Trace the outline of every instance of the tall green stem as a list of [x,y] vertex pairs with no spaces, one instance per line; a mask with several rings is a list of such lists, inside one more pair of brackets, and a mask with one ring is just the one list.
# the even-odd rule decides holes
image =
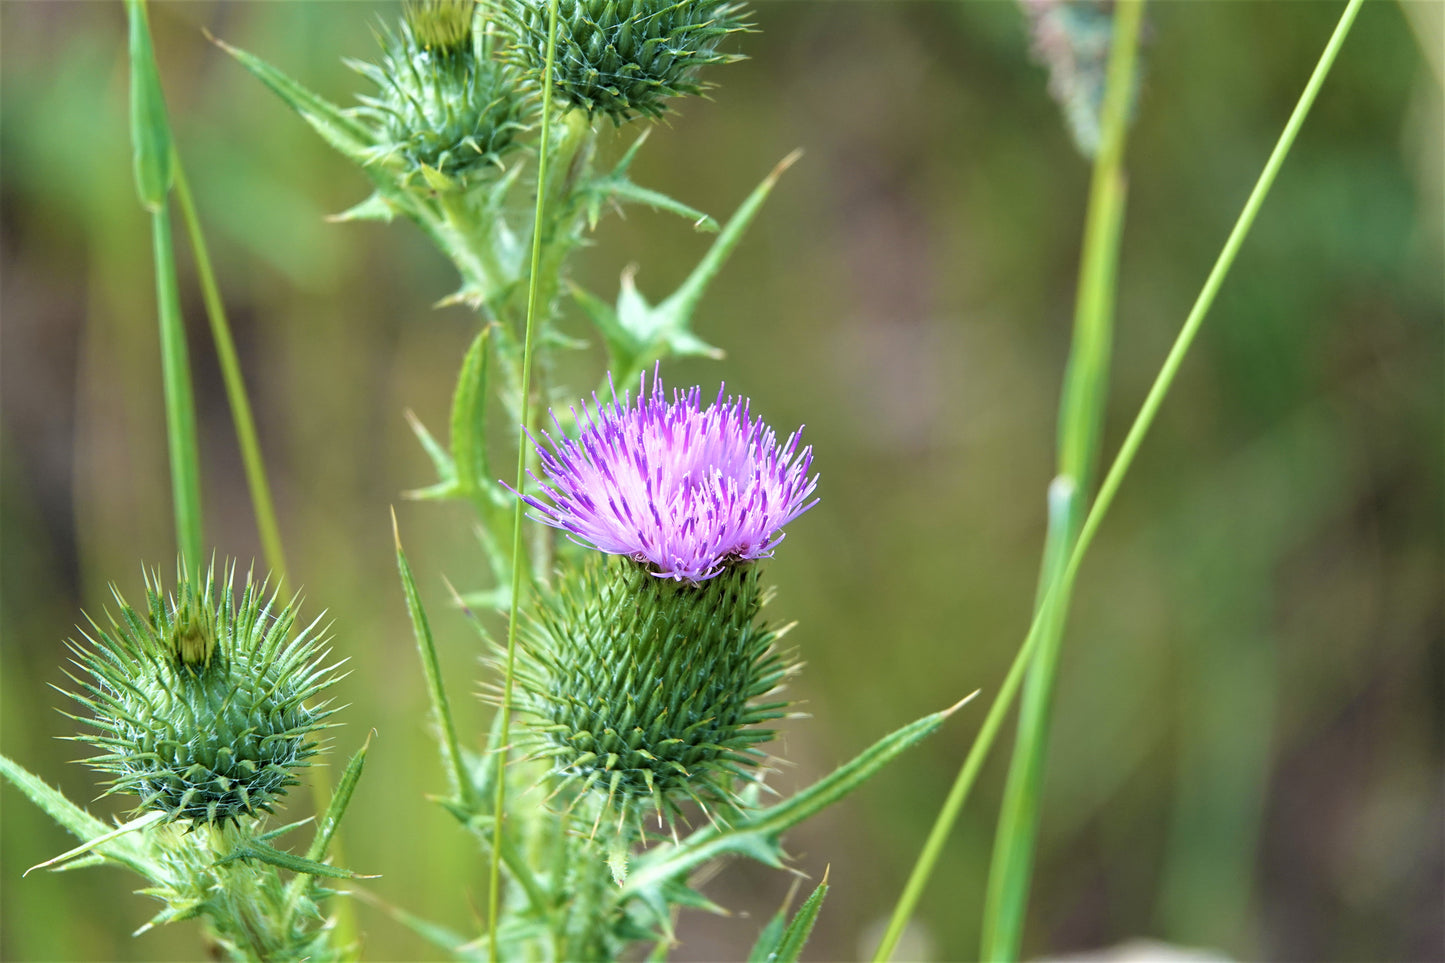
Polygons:
[[[1073,343],[1065,377],[1058,426],[1058,475],[1051,489],[1049,522],[1037,599],[1040,608],[1049,588],[1058,580],[1078,532],[1098,457],[1107,399],[1118,258],[1127,189],[1123,159],[1144,0],[1122,0],[1115,8],[1105,96],[1102,108],[1100,145],[1093,169],[1075,309]],[[1021,703],[1015,748],[1001,808],[985,902],[981,959],[1016,961],[1021,943],[1036,844],[1054,684],[1070,598],[1061,592],[1042,627],[1038,649],[1030,666]]]
[[1015,694],[1047,620],[1059,598],[1071,591],[1083,559],[1181,367],[1206,316],[1346,38],[1364,0],[1350,0],[1348,4],[1204,284],[1106,476],[1060,576],[1046,595],[947,797],[906,884],[873,960],[888,961],[921,895]]
[[[522,557],[523,503],[519,497],[514,508],[511,566],[511,586],[501,718],[501,743],[497,750],[492,843],[489,868],[488,933],[489,958],[494,963],[500,958],[497,937],[500,906],[500,866],[505,817],[506,767],[508,757],[517,627],[519,618],[523,571],[526,567]],[[542,240],[548,171],[558,0],[550,0],[548,11],[548,43],[544,70],[536,202],[530,267],[529,290],[524,336],[521,387],[521,423],[519,427],[515,491],[522,491],[525,483],[528,423],[530,414],[533,338],[540,291],[539,269],[542,257]]]
[[130,121],[134,174],[139,201],[151,215],[166,422],[178,550],[191,576],[199,582],[203,548],[196,416],[176,274],[168,198],[173,179],[172,139],[155,61],[147,13],[143,0],[127,0],[128,46],[130,73]]
[[172,155],[175,194],[191,242],[197,277],[201,290],[234,423],[262,548],[267,564],[279,587],[285,584],[288,573],[264,462],[257,437],[253,416],[233,339],[191,193],[178,156]]
[[168,203],[164,202],[152,214],[152,226],[166,423],[178,550],[192,579],[199,581],[203,560],[199,454],[194,399],[182,316],[180,307]]

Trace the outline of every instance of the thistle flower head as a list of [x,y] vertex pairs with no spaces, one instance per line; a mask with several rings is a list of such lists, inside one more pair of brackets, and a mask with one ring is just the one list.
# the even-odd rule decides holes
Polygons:
[[765,724],[786,714],[788,703],[777,694],[795,664],[774,645],[781,633],[757,619],[764,599],[757,565],[738,565],[700,585],[655,578],[631,559],[593,555],[584,565],[562,571],[555,587],[542,593],[524,633],[516,670],[515,705],[530,722],[532,756],[549,761],[552,775],[574,800],[590,799],[596,812],[594,830],[607,838],[615,877],[624,876],[628,846],[642,834],[645,817],[673,820],[686,800],[725,820],[742,807],[736,788],[760,780],[759,768],[766,758],[760,746],[775,735]]
[[89,678],[72,677],[82,691],[66,693],[92,711],[89,718],[73,717],[97,730],[74,738],[94,745],[102,753],[87,761],[112,777],[110,792],[128,791],[140,797],[139,809],[162,811],[169,819],[218,824],[267,811],[298,781],[294,774],[318,750],[313,737],[334,710],[307,703],[335,680],[335,665],[329,665],[314,623],[293,635],[295,611],[248,576],[239,600],[232,597],[234,567],[218,580],[213,569],[198,585],[182,572],[174,593],[166,595],[155,572],[146,575],[147,612],[143,616],[116,594],[120,617],[84,636],[90,645],[70,643],[75,662]]
[[355,114],[370,125],[374,142],[368,163],[401,164],[404,180],[421,174],[429,185],[439,182],[433,171],[447,179],[465,181],[469,174],[498,165],[524,128],[530,100],[511,67],[492,59],[473,27],[474,0],[415,0],[404,7],[404,17],[395,31],[383,27],[380,38],[384,52],[380,65],[356,61],[350,64],[379,87],[379,97],[363,96]]
[[[741,59],[738,55],[720,53],[717,47],[730,34],[747,29],[742,4],[715,0],[559,0],[554,73],[555,90],[564,103],[587,111],[589,115],[605,114],[619,124],[638,114],[655,118],[665,113],[667,98],[700,93],[703,88],[696,78],[699,67]],[[548,42],[548,0],[518,0],[505,6],[514,38],[513,57],[536,78],[542,78]]]
[[578,438],[566,438],[556,417],[557,438],[543,431],[546,444],[538,444],[540,463],[549,481],[538,480],[545,498],[526,495],[534,519],[568,532],[573,539],[606,553],[630,556],[660,577],[698,582],[717,576],[731,563],[768,557],[783,536],[782,527],[813,506],[817,476],[808,476],[812,447],[799,448],[798,431],[780,445],[772,429],[751,415],[748,399],[728,397],[720,386],[716,399],[704,409],[699,388],[675,392],[669,402],[656,372],[649,393],[644,373],[635,404],[626,392],[606,405],[594,399],[595,411],[584,403],[577,419],[582,428]]

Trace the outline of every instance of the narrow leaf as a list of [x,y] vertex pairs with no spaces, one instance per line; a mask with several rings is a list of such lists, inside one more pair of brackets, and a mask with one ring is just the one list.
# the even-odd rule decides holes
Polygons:
[[371,158],[372,136],[364,125],[333,104],[308,90],[279,70],[254,55],[212,37],[217,45],[230,54],[248,70],[276,93],[281,99],[304,119],[334,148],[358,164],[366,166]]
[[451,414],[451,458],[457,482],[463,494],[470,497],[476,494],[484,482],[490,489],[491,475],[485,449],[485,426],[489,352],[489,326],[483,329],[473,341],[466,354],[457,381]]
[[[111,827],[72,802],[59,791],[7,757],[0,755],[0,773],[57,823],[83,841],[89,841],[110,832]],[[104,855],[151,879],[156,878],[160,871],[150,860],[140,853],[130,840],[117,839],[105,844],[103,848]]]
[[37,869],[50,867],[64,863],[74,857],[84,856],[104,844],[163,820],[166,814],[158,810],[153,810],[97,837],[91,839],[74,848],[41,863],[32,866],[23,873],[22,877]]
[[828,890],[826,871],[824,879],[805,902],[786,929],[776,954],[769,959],[778,963],[796,963],[815,924]]
[[732,215],[702,260],[680,287],[658,307],[669,316],[669,328],[685,328],[705,289],[721,269],[780,177],[801,155],[801,151],[795,151],[784,157]]
[[435,717],[441,736],[441,752],[452,794],[465,806],[471,806],[472,785],[464,770],[449,702],[442,683],[438,658],[427,618],[414,582],[413,576],[400,542],[396,518],[393,511],[392,520],[398,567]]
[[694,832],[679,844],[659,846],[641,857],[623,887],[624,898],[686,874],[709,860],[728,853],[744,855],[776,865],[777,841],[783,832],[837,801],[860,785],[900,753],[934,732],[946,718],[974,697],[975,693],[949,709],[926,716],[884,737],[855,758],[808,788],[772,807],[754,813],[728,826],[709,826]]
[[134,173],[137,189],[142,205],[151,211],[159,210],[171,186],[172,141],[154,53],[144,0],[126,0],[129,37],[130,84],[130,115]]
[[344,770],[307,853],[307,859],[322,860],[329,845],[349,804],[362,772],[371,739],[369,734],[366,740],[353,756]]
[[351,879],[378,878],[374,876],[367,876],[295,855],[272,847],[253,838],[241,844],[231,853],[217,860],[217,866],[240,860],[255,860],[299,873],[332,878]]

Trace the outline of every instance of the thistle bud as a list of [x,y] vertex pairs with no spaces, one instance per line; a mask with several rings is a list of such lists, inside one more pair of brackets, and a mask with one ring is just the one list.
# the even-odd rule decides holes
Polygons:
[[[739,55],[718,52],[719,45],[730,34],[747,29],[742,4],[712,0],[559,0],[554,68],[554,90],[564,103],[587,111],[589,115],[605,114],[619,124],[638,114],[654,118],[663,115],[669,97],[700,93],[703,88],[696,77],[699,67],[742,59]],[[533,77],[541,78],[545,66],[549,33],[547,0],[518,0],[509,15],[515,44],[514,55]]]
[[381,39],[384,52],[381,64],[353,62],[352,66],[379,86],[380,96],[359,98],[362,104],[354,113],[370,123],[375,143],[368,163],[401,163],[404,181],[420,175],[427,184],[440,180],[426,173],[437,172],[464,185],[469,176],[485,168],[498,166],[523,127],[529,102],[510,67],[489,57],[483,38],[474,31],[474,0],[422,0],[405,5],[403,19],[395,31],[383,28]]
[[551,760],[554,773],[578,791],[601,800],[597,820],[614,819],[614,873],[647,814],[670,820],[686,799],[725,817],[739,808],[733,787],[755,780],[771,730],[758,727],[785,714],[787,703],[774,697],[792,665],[774,646],[780,634],[759,621],[762,593],[756,561],[769,555],[782,538],[781,527],[814,505],[810,448],[799,449],[796,432],[782,445],[742,399],[719,397],[704,410],[698,388],[666,398],[656,375],[649,394],[644,375],[635,407],[626,393],[611,404],[583,410],[577,439],[546,435],[538,450],[548,481],[540,482],[542,497],[525,496],[535,518],[606,554],[562,576],[556,588],[542,595],[526,636],[517,677],[519,706],[532,721],[538,756]]
[[147,614],[142,616],[116,592],[120,613],[105,630],[92,621],[95,636],[82,632],[88,645],[69,643],[75,662],[90,678],[72,678],[83,691],[66,693],[92,711],[91,718],[73,717],[98,731],[74,737],[102,751],[88,763],[112,777],[109,793],[127,791],[140,797],[138,810],[164,812],[167,819],[219,824],[268,811],[298,780],[294,774],[318,750],[313,737],[334,710],[306,703],[334,681],[337,666],[324,664],[328,653],[313,624],[292,635],[296,611],[248,577],[238,602],[232,598],[233,568],[218,582],[213,569],[198,586],[182,570],[174,594],[165,597],[157,573],[146,575]]

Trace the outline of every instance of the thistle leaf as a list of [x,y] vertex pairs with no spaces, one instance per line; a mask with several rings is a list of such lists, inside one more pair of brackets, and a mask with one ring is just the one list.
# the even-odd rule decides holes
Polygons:
[[828,890],[826,871],[824,879],[804,903],[783,934],[776,952],[768,957],[769,963],[796,963],[815,924]]
[[434,642],[426,615],[416,588],[413,576],[400,542],[394,511],[392,519],[397,562],[407,605],[424,671],[434,714],[442,737],[439,741],[452,795],[464,805],[470,805],[471,783],[466,776],[458,747],[455,725],[446,693],[442,683],[439,663]]
[[471,497],[484,489],[500,505],[499,492],[491,482],[492,475],[486,454],[485,439],[486,402],[488,385],[489,335],[491,327],[482,330],[473,341],[463,361],[456,385],[451,414],[451,459],[458,487],[464,496]]
[[379,192],[374,192],[366,199],[343,212],[331,216],[326,219],[333,222],[366,221],[376,221],[388,223],[394,220],[398,210],[394,203]]
[[332,866],[276,849],[254,838],[240,844],[233,852],[217,860],[217,866],[240,860],[255,860],[299,873],[317,876],[346,879],[378,878],[374,876],[366,876],[347,870]]
[[[0,773],[61,826],[86,843],[110,832],[112,828],[66,798],[62,793],[7,757],[0,755]],[[162,877],[162,870],[129,839],[118,838],[102,844],[102,853],[108,858],[124,865],[152,881]]]
[[360,122],[338,107],[307,89],[276,68],[256,56],[213,37],[213,41],[277,94],[282,100],[304,119],[334,148],[357,164],[366,167],[373,158],[374,145],[371,132]]
[[362,747],[355,753],[343,772],[329,803],[325,814],[318,826],[316,834],[307,852],[307,859],[320,860],[324,858],[328,847],[349,804],[362,772],[371,739],[369,734]]
[[846,796],[898,755],[937,730],[945,719],[969,700],[965,700],[952,708],[924,717],[888,735],[827,776],[783,802],[735,820],[730,826],[709,826],[695,832],[677,844],[662,844],[640,856],[621,892],[624,898],[638,895],[669,880],[681,878],[709,860],[727,854],[745,855],[776,866],[780,852],[780,834]]

